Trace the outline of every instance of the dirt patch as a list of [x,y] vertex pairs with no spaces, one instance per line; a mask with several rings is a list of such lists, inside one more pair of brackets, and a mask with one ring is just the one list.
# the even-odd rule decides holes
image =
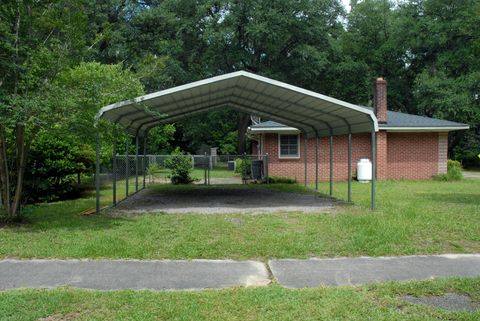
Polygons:
[[404,296],[399,299],[415,304],[428,306],[453,311],[474,311],[480,309],[479,304],[473,302],[469,296],[452,293],[447,293],[442,296],[423,296],[419,297],[409,296]]
[[65,315],[57,314],[46,317],[41,318],[36,321],[70,321],[79,319],[80,315],[79,313],[72,313]]
[[308,194],[277,192],[265,189],[245,188],[229,188],[213,187],[211,188],[202,188],[185,191],[165,191],[143,190],[123,202],[115,209],[114,213],[139,213],[150,212],[183,213],[220,214],[229,213],[261,213],[295,211],[311,213],[328,212],[332,211],[336,203],[334,199]]

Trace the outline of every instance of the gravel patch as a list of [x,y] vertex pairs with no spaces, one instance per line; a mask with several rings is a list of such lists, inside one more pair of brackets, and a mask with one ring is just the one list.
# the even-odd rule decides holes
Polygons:
[[113,213],[135,213],[162,212],[172,214],[178,213],[211,214],[242,213],[266,213],[284,211],[297,211],[309,213],[328,212],[332,211],[336,202],[334,199],[308,194],[277,192],[265,189],[245,188],[202,188],[185,191],[157,191],[148,189],[143,190],[122,202],[115,209]]
[[452,293],[447,293],[442,296],[423,296],[419,297],[409,296],[404,296],[400,297],[400,299],[411,303],[421,305],[433,307],[453,311],[473,311],[478,310],[480,306],[472,301],[469,296]]

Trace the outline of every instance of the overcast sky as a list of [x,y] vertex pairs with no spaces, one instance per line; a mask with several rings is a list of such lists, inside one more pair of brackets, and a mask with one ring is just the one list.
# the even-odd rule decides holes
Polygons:
[[350,9],[350,0],[341,0],[343,4],[349,13]]

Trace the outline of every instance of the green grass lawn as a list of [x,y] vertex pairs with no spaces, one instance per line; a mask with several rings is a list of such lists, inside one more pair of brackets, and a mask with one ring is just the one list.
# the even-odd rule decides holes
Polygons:
[[[332,213],[307,214],[282,212],[261,215],[166,215],[161,213],[126,217],[112,217],[105,215],[82,216],[78,213],[94,206],[94,195],[80,199],[26,207],[28,224],[0,228],[0,257],[41,258],[128,258],[148,259],[231,258],[235,259],[328,256],[391,255],[456,252],[467,253],[480,252],[480,180],[466,180],[458,182],[421,181],[378,182],[378,211],[369,211],[370,184],[353,184],[354,205],[344,205]],[[409,304],[397,299],[401,295],[439,295],[450,292],[469,295],[475,302],[480,303],[480,278],[456,278],[404,283],[391,283],[353,287],[325,287],[301,290],[284,289],[276,284],[260,288],[241,288],[220,290],[164,292],[142,291],[94,291],[69,288],[35,290],[27,289],[0,291],[0,320],[147,320],[480,320],[480,312],[454,312]],[[281,192],[313,193],[313,189],[307,189],[299,185],[248,185],[241,188],[267,188]],[[338,183],[334,185],[334,195],[343,199],[346,194],[346,183]],[[210,187],[157,185],[154,189],[175,189],[184,190]],[[104,206],[112,201],[110,188],[103,188],[101,200]],[[124,183],[119,183],[119,199],[125,192]],[[325,183],[320,186],[323,193],[328,187]]]
[[[78,213],[94,206],[94,195],[81,199],[31,206],[25,209],[29,224],[0,228],[0,257],[39,258],[110,258],[177,259],[204,258],[259,259],[296,257],[300,258],[316,256],[323,257],[369,255],[373,256],[444,253],[480,253],[480,180],[465,180],[456,182],[421,181],[387,181],[378,183],[378,211],[369,211],[370,184],[353,183],[353,198],[357,205],[341,207],[333,213],[304,214],[300,213],[279,213],[259,215],[167,215],[159,213],[128,217],[83,216]],[[269,188],[281,191],[313,192],[298,185],[254,185],[243,188]],[[346,183],[334,184],[336,197],[346,197]],[[102,204],[111,203],[111,191],[106,187],[102,192]],[[327,184],[321,184],[321,191],[327,191]],[[157,188],[172,188],[165,186]]]
[[45,319],[46,320],[208,320],[380,320],[480,320],[480,312],[455,312],[429,307],[409,304],[398,298],[403,295],[442,295],[449,292],[469,295],[474,302],[480,303],[480,278],[472,279],[447,279],[431,281],[400,283],[390,283],[357,287],[329,287],[313,289],[295,290],[282,288],[276,285],[260,288],[243,288],[220,290],[165,292],[141,291],[94,291],[66,288],[51,290],[12,290],[0,292],[0,319],[16,321]]

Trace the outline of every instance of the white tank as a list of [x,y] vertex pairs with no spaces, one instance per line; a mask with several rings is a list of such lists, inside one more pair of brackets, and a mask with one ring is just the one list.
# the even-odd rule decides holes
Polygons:
[[358,161],[357,166],[357,180],[360,182],[367,182],[372,180],[372,165],[371,161],[367,158],[362,158]]

